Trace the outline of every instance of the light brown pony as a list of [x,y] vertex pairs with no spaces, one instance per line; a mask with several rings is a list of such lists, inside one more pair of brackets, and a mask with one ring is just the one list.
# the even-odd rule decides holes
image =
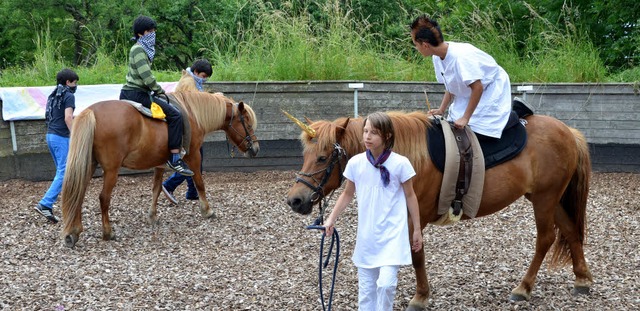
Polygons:
[[[557,266],[573,262],[573,270],[576,277],[573,293],[589,293],[592,277],[584,257],[583,245],[585,237],[586,206],[590,180],[591,164],[586,140],[580,132],[549,116],[533,115],[526,118],[528,139],[525,149],[515,158],[486,171],[483,194],[477,217],[488,215],[503,209],[523,195],[532,203],[537,229],[535,252],[530,266],[520,283],[511,293],[511,300],[525,300],[530,298],[537,273],[548,251],[554,245],[551,264]],[[301,125],[305,130],[300,137],[304,149],[303,153],[304,163],[295,183],[289,191],[287,201],[293,211],[302,214],[311,214],[313,205],[340,186],[340,176],[349,157],[365,151],[362,141],[363,119],[340,118],[334,121],[317,121],[309,125]],[[440,219],[437,213],[442,174],[433,164],[427,150],[426,132],[432,121],[422,112],[390,112],[395,132],[395,142],[394,151],[409,158],[416,172],[413,184],[419,202],[421,228]],[[422,310],[428,302],[430,290],[425,268],[424,246],[419,252],[411,254],[416,277],[416,292],[407,310]]]
[[[83,230],[81,215],[82,205],[88,184],[98,164],[103,169],[103,188],[99,197],[101,209],[104,241],[116,238],[109,219],[109,208],[112,191],[116,183],[120,167],[138,170],[154,168],[152,204],[148,212],[149,222],[153,224],[157,222],[157,201],[161,188],[164,166],[170,154],[167,142],[168,133],[166,122],[145,117],[126,101],[110,100],[96,103],[85,109],[74,119],[71,133],[68,159],[62,192],[62,213],[64,224],[62,234],[66,246],[73,248]],[[193,177],[200,200],[200,210],[203,217],[213,217],[214,213],[206,199],[204,185],[200,171],[201,157],[199,150],[207,133],[218,130],[225,131],[228,139],[242,151],[253,157],[259,152],[259,144],[254,133],[257,121],[254,111],[243,102],[235,103],[222,95],[203,92],[179,91],[172,94],[183,107],[190,123],[191,137],[189,148],[190,152],[183,159],[194,171]]]

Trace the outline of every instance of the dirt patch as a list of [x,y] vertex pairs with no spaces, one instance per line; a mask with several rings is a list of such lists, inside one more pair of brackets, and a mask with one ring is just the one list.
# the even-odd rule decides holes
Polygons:
[[[264,171],[253,173],[204,173],[208,198],[216,211],[216,219],[202,219],[197,204],[184,199],[186,184],[175,192],[182,206],[173,206],[161,195],[159,209],[160,224],[153,226],[146,224],[146,211],[151,201],[151,176],[121,176],[112,198],[111,216],[117,241],[101,241],[102,231],[98,198],[102,179],[93,179],[83,206],[83,223],[85,228],[75,249],[66,249],[60,236],[61,225],[50,225],[31,209],[45,192],[50,182],[7,181],[0,184],[0,262],[0,308],[10,310],[26,309],[59,310],[182,310],[195,309],[218,310],[322,310],[318,296],[317,268],[320,233],[304,229],[318,215],[304,216],[293,213],[283,201],[295,175],[290,171]],[[570,293],[574,279],[570,267],[551,271],[543,264],[530,301],[514,303],[508,301],[510,291],[517,286],[532,258],[536,233],[531,205],[522,198],[500,213],[447,227],[428,226],[424,231],[427,271],[432,288],[430,310],[640,310],[640,203],[640,174],[594,173],[588,209],[588,234],[585,254],[594,278],[591,296],[572,297]],[[337,224],[342,243],[333,310],[357,310],[357,272],[350,259],[353,248],[357,210],[351,205]],[[400,270],[395,310],[405,309],[414,292],[415,280],[412,267],[408,266]]]

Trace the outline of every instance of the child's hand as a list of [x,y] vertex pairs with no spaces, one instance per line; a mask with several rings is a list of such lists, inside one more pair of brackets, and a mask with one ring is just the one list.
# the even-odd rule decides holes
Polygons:
[[335,224],[333,220],[327,219],[327,220],[324,225],[325,229],[325,234],[327,237],[332,236],[334,229],[334,224]]
[[421,230],[414,230],[412,238],[412,250],[415,252],[417,252],[422,248],[423,244],[423,239]]

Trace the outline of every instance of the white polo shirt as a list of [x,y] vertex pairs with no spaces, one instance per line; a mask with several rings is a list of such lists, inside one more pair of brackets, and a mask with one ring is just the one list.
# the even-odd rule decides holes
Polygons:
[[508,120],[512,109],[511,102],[511,89],[509,76],[490,55],[468,43],[446,42],[450,45],[444,60],[437,56],[432,57],[435,72],[438,82],[444,83],[446,88],[454,97],[453,101],[449,107],[448,121],[454,121],[462,117],[468,105],[471,93],[469,85],[475,81],[480,80],[484,90],[478,105],[469,121],[469,125],[474,132],[491,137],[500,138],[503,130]]

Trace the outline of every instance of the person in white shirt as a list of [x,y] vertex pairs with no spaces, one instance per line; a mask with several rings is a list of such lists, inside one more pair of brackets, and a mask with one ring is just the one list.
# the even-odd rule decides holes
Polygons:
[[[394,133],[391,118],[386,114],[379,111],[370,115],[364,120],[363,139],[367,151],[356,155],[348,161],[343,175],[346,179],[346,185],[325,223],[325,234],[331,237],[338,216],[343,212],[357,192],[358,220],[356,242],[352,260],[358,269],[359,299],[359,310],[392,310],[396,291],[398,270],[401,265],[408,265],[412,264],[411,251],[418,252],[422,247],[423,241],[421,229],[418,202],[413,187],[413,178],[416,174],[408,158],[391,151],[394,143]],[[409,232],[407,209],[411,217],[413,232]]]
[[[494,138],[500,138],[509,118],[512,108],[510,79],[505,70],[499,66],[492,56],[468,43],[463,43],[444,41],[442,33],[437,21],[423,15],[414,20],[411,26],[411,36],[416,49],[424,56],[432,57],[435,72],[438,82],[444,83],[446,90],[440,108],[430,110],[431,114],[443,115],[449,106],[448,121],[454,122],[454,127],[461,128],[467,125],[477,134]],[[485,138],[478,135],[479,140]]]

